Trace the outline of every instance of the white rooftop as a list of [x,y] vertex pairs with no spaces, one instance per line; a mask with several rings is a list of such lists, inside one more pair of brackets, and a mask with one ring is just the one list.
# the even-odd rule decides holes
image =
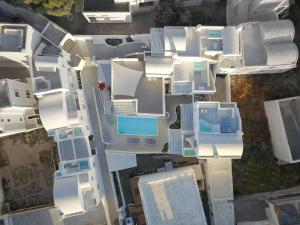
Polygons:
[[194,172],[192,168],[180,168],[172,171],[157,173],[140,177],[139,182],[139,187],[145,216],[148,225],[180,225],[187,224],[187,220],[189,225],[207,225],[201,200],[199,191],[198,189]]
[[76,176],[71,176],[69,177],[64,177],[56,179],[54,179],[54,187],[53,192],[55,205],[57,206],[64,215],[68,215],[73,214],[84,212],[82,196],[80,192],[79,182],[79,178]]

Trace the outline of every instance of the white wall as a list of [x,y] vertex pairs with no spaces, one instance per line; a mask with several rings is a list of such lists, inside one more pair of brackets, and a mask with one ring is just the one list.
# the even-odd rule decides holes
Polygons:
[[[17,106],[28,107],[32,107],[34,102],[34,101],[30,85],[29,84],[13,80],[11,80],[7,79],[8,95],[10,99],[10,102],[11,106]],[[30,94],[28,95],[28,97],[26,93]]]
[[287,138],[283,122],[282,117],[279,106],[279,101],[275,100],[276,101],[269,101],[264,103],[264,106],[266,114],[268,120],[269,130],[270,131],[273,150],[275,157],[285,162],[290,163],[292,162],[292,158]]

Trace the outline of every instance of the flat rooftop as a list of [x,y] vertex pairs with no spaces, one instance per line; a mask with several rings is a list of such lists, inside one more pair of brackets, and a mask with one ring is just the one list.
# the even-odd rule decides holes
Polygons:
[[50,22],[47,26],[45,30],[43,31],[43,35],[50,41],[54,44],[58,46],[63,39],[67,33],[61,28],[54,24]]
[[133,99],[137,99],[137,109],[138,113],[159,114],[163,114],[163,93],[163,78],[150,78],[146,77],[145,72],[145,67],[144,62],[136,61],[114,61],[112,64],[112,72],[113,76],[112,81],[112,88],[113,96],[115,100]]
[[89,12],[103,12],[107,11],[112,12],[126,12],[130,11],[130,7],[128,2],[122,3],[115,3],[114,0],[84,0],[84,11]]
[[0,51],[19,52],[23,49],[25,48],[25,44],[27,27],[26,26],[10,25],[2,25],[0,29]]
[[146,220],[148,225],[176,225],[185,224],[188,220],[190,225],[205,225],[207,224],[203,208],[199,190],[198,189],[194,172],[192,168],[181,168],[175,170],[142,176],[139,180],[139,188]]
[[293,160],[299,160],[300,158],[300,138],[299,140],[300,134],[300,98],[294,98],[292,99],[285,100],[279,102],[279,105],[287,137],[291,153]]
[[243,34],[244,40],[244,56],[245,64],[246,66],[259,65],[265,65],[267,61],[267,54],[264,46],[260,24],[256,23],[244,27],[246,28],[245,29]]

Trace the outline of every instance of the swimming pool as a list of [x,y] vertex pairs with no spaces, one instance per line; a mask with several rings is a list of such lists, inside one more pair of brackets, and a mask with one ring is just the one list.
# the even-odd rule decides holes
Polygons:
[[222,38],[222,31],[220,30],[209,30],[208,33],[208,37],[211,38],[219,38],[217,39]]
[[149,117],[134,116],[130,116],[118,115],[117,118],[117,133],[120,135],[129,135],[150,136],[157,136],[158,134],[158,123],[157,118]]

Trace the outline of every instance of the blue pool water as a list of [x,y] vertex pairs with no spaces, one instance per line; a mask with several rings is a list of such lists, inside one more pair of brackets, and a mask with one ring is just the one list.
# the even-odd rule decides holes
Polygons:
[[158,134],[157,123],[157,119],[155,118],[149,117],[131,116],[127,116],[119,115],[117,118],[117,131],[119,135],[130,135],[151,136],[157,136]]
[[209,30],[208,33],[208,37],[211,38],[222,38],[222,31],[220,30]]
[[88,161],[80,161],[79,164],[79,168],[83,170],[88,169],[89,169],[89,165]]
[[210,133],[212,132],[212,128],[211,124],[207,122],[204,120],[200,119],[199,122],[199,131],[201,132]]

